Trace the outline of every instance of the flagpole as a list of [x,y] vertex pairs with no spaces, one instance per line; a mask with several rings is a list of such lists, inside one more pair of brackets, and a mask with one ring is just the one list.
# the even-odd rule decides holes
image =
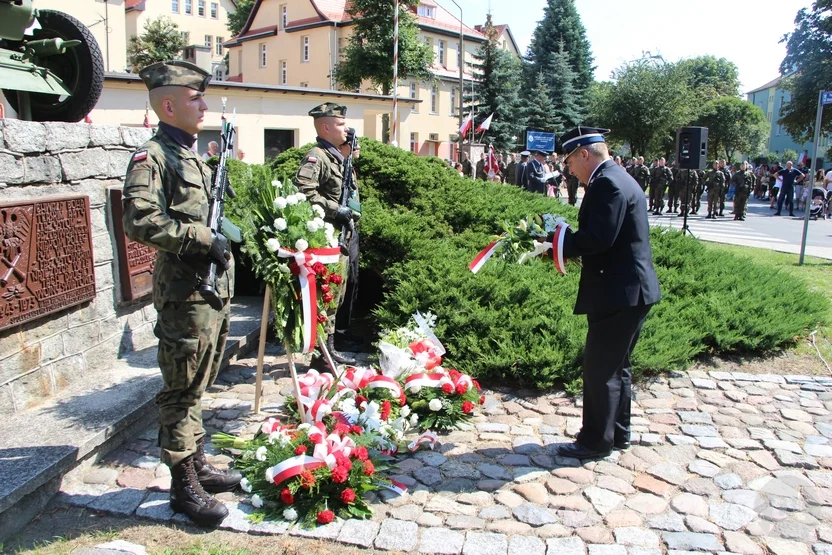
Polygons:
[[398,147],[397,127],[398,113],[397,107],[398,103],[398,54],[399,22],[399,0],[394,0],[394,29],[393,62],[393,116],[391,138],[391,145]]

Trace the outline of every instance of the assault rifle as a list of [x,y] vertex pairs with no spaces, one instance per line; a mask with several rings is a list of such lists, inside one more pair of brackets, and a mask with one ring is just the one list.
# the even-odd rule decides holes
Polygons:
[[[212,186],[208,220],[208,226],[214,234],[223,233],[228,239],[240,243],[242,239],[240,231],[236,226],[224,217],[224,207],[226,195],[232,199],[236,196],[229,182],[227,163],[233,151],[235,133],[234,122],[228,122],[225,118],[226,103],[227,99],[223,97],[223,109],[221,139],[221,148],[219,154],[219,162],[216,169]],[[211,307],[218,311],[223,308],[223,300],[218,291],[217,284],[218,271],[216,262],[212,262],[208,265],[207,274],[198,276],[200,281],[198,289],[201,296]],[[234,120],[237,115],[234,111]]]
[[[353,153],[357,146],[356,130],[353,128],[349,128],[347,134],[347,142],[350,146],[350,151],[349,155],[344,162],[344,176],[340,204],[341,207],[347,207],[360,216],[360,204],[352,199],[353,192],[357,189],[354,179],[353,170]],[[346,240],[347,231],[350,231],[351,234],[355,232],[355,226],[354,219],[350,219],[348,223],[342,224],[339,242],[341,254],[345,256],[349,256],[349,246]]]

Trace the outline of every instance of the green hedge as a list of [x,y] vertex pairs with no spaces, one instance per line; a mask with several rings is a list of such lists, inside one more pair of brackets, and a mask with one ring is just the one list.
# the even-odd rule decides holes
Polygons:
[[[366,139],[362,141],[362,158],[356,163],[364,208],[362,223],[362,264],[379,272],[385,280],[385,297],[374,313],[380,328],[400,325],[414,310],[429,310],[438,315],[438,335],[449,349],[448,363],[481,378],[506,379],[524,385],[548,387],[560,382],[578,388],[586,324],[585,317],[571,314],[578,289],[579,269],[570,264],[568,276],[557,275],[550,261],[538,260],[522,267],[492,260],[476,276],[466,269],[472,257],[491,240],[501,219],[512,221],[533,213],[556,212],[575,223],[578,211],[555,200],[507,186],[463,179],[439,159],[422,157]],[[807,288],[779,271],[740,257],[727,257],[680,233],[653,229],[651,233],[655,263],[664,298],[650,313],[633,358],[637,372],[682,368],[704,353],[766,352],[786,347],[827,314],[827,301],[811,295]],[[291,149],[272,162],[275,175],[293,176],[304,149]]]

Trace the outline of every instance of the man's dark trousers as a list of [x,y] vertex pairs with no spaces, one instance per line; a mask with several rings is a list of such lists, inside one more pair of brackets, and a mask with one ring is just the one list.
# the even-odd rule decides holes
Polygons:
[[583,367],[584,394],[583,401],[583,426],[576,440],[582,445],[593,450],[604,451],[612,449],[613,443],[629,442],[630,438],[631,392],[631,382],[632,374],[630,357],[637,342],[646,317],[652,305],[640,305],[607,312],[587,314],[589,328],[586,340]]
[[792,185],[787,186],[783,185],[780,190],[777,202],[777,213],[780,213],[784,203],[784,200],[789,209],[789,213],[793,213],[794,186]]

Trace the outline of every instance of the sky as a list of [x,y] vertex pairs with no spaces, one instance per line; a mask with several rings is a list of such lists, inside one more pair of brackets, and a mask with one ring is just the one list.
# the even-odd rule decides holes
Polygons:
[[[739,69],[742,93],[755,89],[779,76],[779,66],[785,55],[785,44],[779,44],[780,37],[793,29],[795,16],[800,8],[811,6],[812,0],[575,0],[596,61],[595,79],[609,81],[611,71],[628,61],[641,57],[643,52],[662,56],[667,62],[702,55],[712,55],[733,61]],[[494,24],[508,24],[521,51],[524,55],[537,23],[542,17],[546,0],[456,0],[463,10],[463,21],[470,26],[483,23],[490,8]],[[458,18],[459,10],[451,0],[435,0]]]

